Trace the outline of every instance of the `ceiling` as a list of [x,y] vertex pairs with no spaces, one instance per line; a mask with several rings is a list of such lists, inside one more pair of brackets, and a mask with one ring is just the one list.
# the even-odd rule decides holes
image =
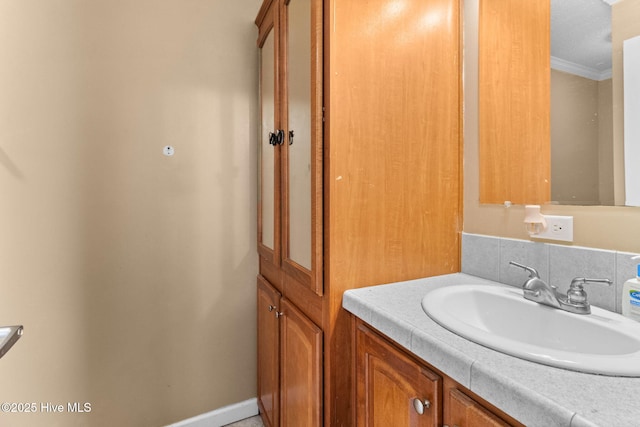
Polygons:
[[596,80],[602,80],[611,77],[611,5],[618,0],[551,0],[551,46],[552,68],[572,73]]

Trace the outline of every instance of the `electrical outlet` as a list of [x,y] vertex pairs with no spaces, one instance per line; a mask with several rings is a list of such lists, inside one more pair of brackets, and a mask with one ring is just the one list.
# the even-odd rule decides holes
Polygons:
[[530,237],[550,240],[566,241],[571,242],[573,241],[573,216],[566,216],[544,215],[546,223],[546,228],[541,232]]

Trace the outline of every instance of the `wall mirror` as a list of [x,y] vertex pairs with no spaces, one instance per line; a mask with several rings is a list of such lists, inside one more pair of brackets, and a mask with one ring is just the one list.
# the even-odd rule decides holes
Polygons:
[[625,179],[625,152],[630,153],[633,145],[629,130],[625,131],[625,93],[632,89],[630,74],[624,75],[623,58],[624,41],[640,34],[640,0],[551,0],[551,178],[551,201],[556,204],[571,205],[639,205],[633,192],[640,192],[640,180],[629,176]]

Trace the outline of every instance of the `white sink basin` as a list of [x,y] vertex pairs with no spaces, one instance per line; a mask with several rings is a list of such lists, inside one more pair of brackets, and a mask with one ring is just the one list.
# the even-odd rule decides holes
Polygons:
[[542,364],[583,372],[607,375],[640,377],[640,323],[615,313],[592,306],[592,313],[588,315],[573,314],[524,299],[522,291],[516,288],[481,285],[462,285],[444,287],[431,291],[423,298],[422,307],[431,318],[445,328],[469,340],[507,354]]
[[0,327],[0,359],[7,352],[20,337],[23,331],[23,326],[6,326]]

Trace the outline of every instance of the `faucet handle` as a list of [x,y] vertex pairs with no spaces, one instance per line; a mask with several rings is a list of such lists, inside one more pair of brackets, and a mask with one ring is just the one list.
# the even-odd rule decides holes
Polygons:
[[581,277],[577,277],[572,280],[569,289],[567,293],[567,302],[574,304],[579,304],[588,305],[587,298],[587,294],[584,290],[584,284],[588,283],[601,284],[608,286],[610,286],[614,283],[608,279],[592,279]]
[[536,269],[533,268],[522,264],[517,263],[513,261],[510,261],[509,264],[523,269],[529,273],[529,277],[532,278],[540,278],[540,277]]
[[604,278],[602,279],[593,279],[581,277],[577,277],[573,279],[571,283],[570,288],[583,288],[583,284],[589,283],[602,284],[606,286],[610,286],[614,283],[609,279]]

